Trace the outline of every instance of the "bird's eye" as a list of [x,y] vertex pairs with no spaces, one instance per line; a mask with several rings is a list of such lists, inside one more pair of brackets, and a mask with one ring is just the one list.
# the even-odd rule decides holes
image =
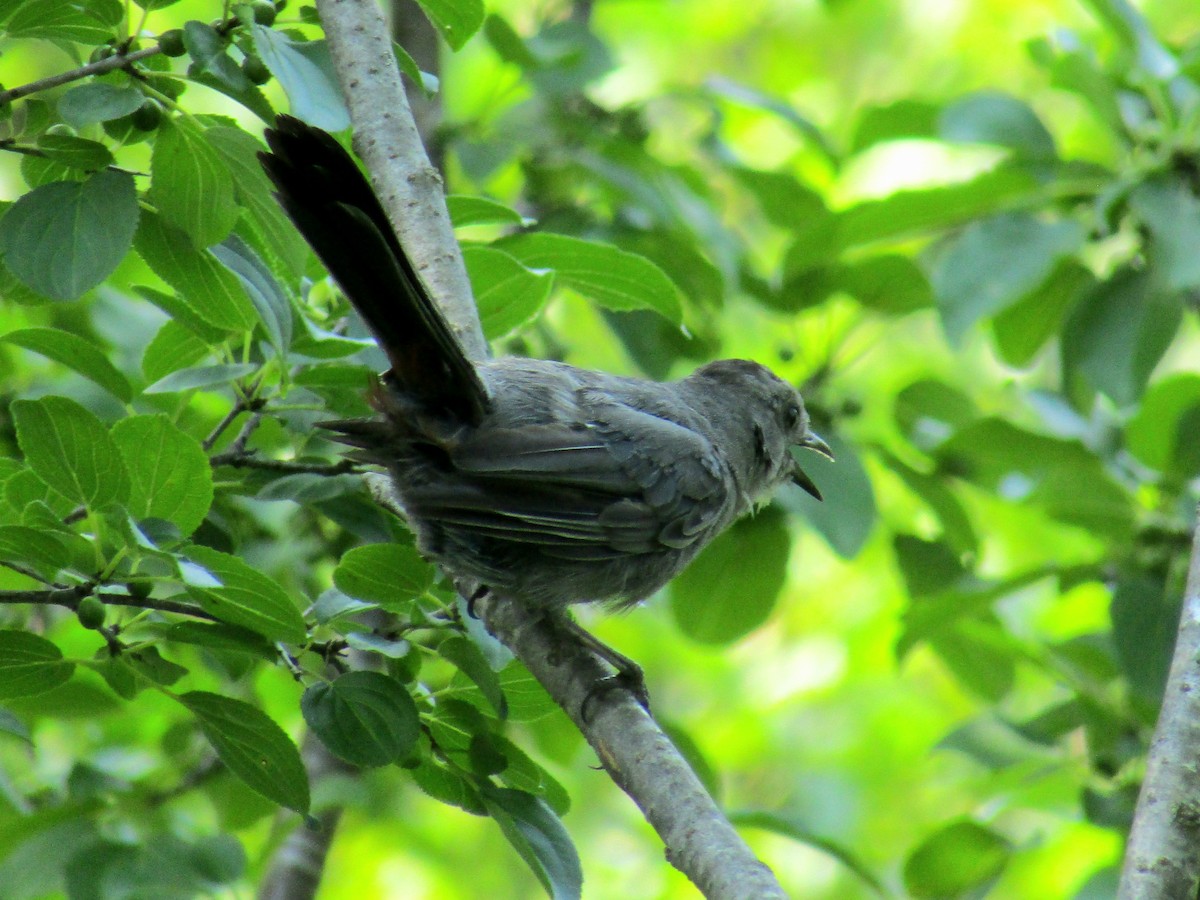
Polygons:
[[785,426],[790,430],[794,429],[799,424],[801,413],[799,406],[794,403],[788,406],[784,416]]

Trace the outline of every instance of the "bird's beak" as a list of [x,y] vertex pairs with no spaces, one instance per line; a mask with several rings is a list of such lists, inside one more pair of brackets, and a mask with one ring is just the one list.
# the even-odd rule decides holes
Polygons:
[[[820,491],[812,480],[795,459],[793,459],[792,482],[804,490],[820,502],[823,498]],[[826,442],[818,435],[809,431],[802,440],[798,442],[798,446],[815,451],[833,461],[835,456]]]
[[834,455],[831,449],[825,441],[818,435],[813,432],[809,431],[799,443],[801,447],[812,450],[819,453],[827,458],[831,461],[835,461]]
[[792,482],[804,490],[817,500],[822,502],[823,498],[814,482],[800,466],[798,462],[794,462],[791,478]]

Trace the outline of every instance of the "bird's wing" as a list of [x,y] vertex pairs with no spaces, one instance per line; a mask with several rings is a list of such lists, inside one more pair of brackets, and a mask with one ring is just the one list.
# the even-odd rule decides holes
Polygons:
[[733,498],[723,476],[723,460],[707,439],[692,429],[614,401],[591,407],[586,425],[547,424],[508,428],[482,427],[451,450],[448,458],[454,474],[405,489],[406,506],[413,515],[496,539],[540,545],[547,554],[570,559],[601,559],[689,546],[704,536],[713,525],[725,518]]

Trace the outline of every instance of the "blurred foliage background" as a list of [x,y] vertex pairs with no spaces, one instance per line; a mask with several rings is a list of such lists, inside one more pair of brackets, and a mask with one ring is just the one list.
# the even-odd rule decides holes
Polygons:
[[[587,367],[673,378],[714,356],[754,357],[800,385],[839,462],[806,464],[827,502],[788,494],[730,531],[660,597],[624,616],[580,609],[588,628],[644,665],[656,712],[786,888],[800,897],[1111,897],[1170,655],[1197,495],[1200,377],[1195,315],[1200,280],[1200,10],[1192,0],[1046,2],[609,0],[605,2],[452,4],[480,30],[439,64],[440,124],[427,135],[453,195],[486,196],[503,205],[485,212],[460,197],[456,218],[485,322],[498,351],[557,357]],[[146,48],[187,21],[242,16],[208,51],[194,31],[181,58],[151,57],[148,81],[117,72],[94,81],[140,92],[131,109],[60,87],[6,107],[6,140],[0,160],[6,201],[63,181],[83,214],[72,235],[113,265],[90,274],[46,201],[0,217],[0,365],[5,414],[0,589],[16,591],[99,582],[105,632],[89,628],[77,601],[0,606],[0,882],[9,897],[249,896],[286,833],[301,826],[299,790],[260,797],[222,751],[220,723],[187,690],[240,698],[299,739],[301,692],[324,679],[321,649],[349,638],[416,698],[425,740],[392,764],[317,782],[312,809],[344,805],[319,897],[531,897],[540,885],[478,803],[493,782],[533,793],[558,814],[580,855],[587,898],[695,896],[629,800],[597,770],[583,741],[514,669],[483,673],[445,616],[452,600],[414,558],[354,549],[404,537],[347,474],[318,473],[336,454],[311,423],[363,411],[360,387],[380,357],[337,335],[346,306],[260,205],[266,189],[239,170],[239,127],[259,137],[264,109],[316,114],[325,98],[319,76],[297,77],[268,33],[317,40],[315,18],[294,0],[271,19],[194,0],[151,8],[13,0],[1,5],[0,81],[8,88],[72,68],[141,21]],[[178,630],[185,617],[124,604],[140,597],[217,608],[189,564],[292,611],[247,604],[222,633]],[[217,309],[166,245],[237,272],[256,259],[277,299]],[[169,507],[137,456],[153,413],[166,413],[180,470],[214,491]],[[110,427],[133,489],[80,452],[38,463],[50,434]],[[539,241],[542,232],[601,242],[649,259],[678,287],[662,291],[638,261],[605,255],[612,285],[580,268],[579,245]],[[143,193],[122,245],[122,219],[107,206],[88,232],[85,198],[126,205],[125,186],[96,181],[97,149],[104,147]],[[499,769],[431,755],[450,725],[485,738]],[[197,134],[222,151],[236,183],[226,188],[156,146],[205,159]],[[256,428],[243,447],[219,424],[234,405],[233,381]],[[260,57],[270,76],[259,95],[215,60],[226,53],[237,69]],[[211,549],[243,559],[283,590],[283,601]],[[245,455],[314,465],[312,473],[247,465]],[[410,597],[381,599],[370,578],[415,585]],[[400,631],[362,617],[365,603],[401,615]],[[93,495],[54,475],[75,465],[96,483]],[[18,629],[58,646],[75,670],[20,638]],[[503,684],[515,712],[502,724],[488,698]],[[94,418],[40,398],[68,396]],[[101,363],[49,330],[99,350]]]

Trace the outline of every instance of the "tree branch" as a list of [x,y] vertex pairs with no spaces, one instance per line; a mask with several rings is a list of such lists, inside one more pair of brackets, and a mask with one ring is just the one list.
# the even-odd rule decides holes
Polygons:
[[301,473],[333,476],[358,471],[358,467],[352,460],[345,458],[334,463],[308,463],[289,460],[263,459],[256,456],[249,452],[237,452],[227,451],[210,457],[210,464],[214,467],[224,465],[236,468],[248,468],[292,474]]
[[0,108],[18,99],[74,81],[126,67],[133,63],[158,54],[162,52],[158,45],[122,55],[116,55],[70,70],[0,92]]
[[1146,772],[1126,849],[1118,896],[1123,899],[1195,897],[1200,883],[1200,770],[1194,761],[1200,746],[1200,517],[1195,528],[1184,601],[1174,655],[1155,732],[1150,747]]
[[[667,857],[710,898],[767,900],[786,896],[767,867],[759,862],[718,809],[688,765],[646,711],[625,691],[611,691],[586,722],[581,714],[582,702],[598,680],[608,674],[588,652],[563,638],[543,614],[509,598],[490,597],[480,604],[480,616],[489,629],[516,654],[576,723],[618,785],[634,799],[667,846]],[[350,110],[356,144],[401,241],[425,274],[428,286],[472,358],[481,358],[488,352],[446,209],[441,182],[422,148],[399,78],[383,18],[375,4],[344,0],[317,0],[335,68]]]
[[317,0],[334,66],[354,124],[354,147],[371,175],[373,186],[403,246],[408,250],[432,295],[442,303],[450,323],[468,356],[479,360],[488,354],[461,254],[446,208],[442,181],[423,148],[395,62],[386,22],[376,4],[353,0]]
[[[95,585],[85,584],[70,588],[47,590],[0,590],[0,604],[60,605],[72,610],[77,610],[80,600],[95,593]],[[198,606],[168,599],[137,598],[130,595],[112,594],[96,595],[105,605],[129,607],[175,613],[214,622],[220,621]]]

